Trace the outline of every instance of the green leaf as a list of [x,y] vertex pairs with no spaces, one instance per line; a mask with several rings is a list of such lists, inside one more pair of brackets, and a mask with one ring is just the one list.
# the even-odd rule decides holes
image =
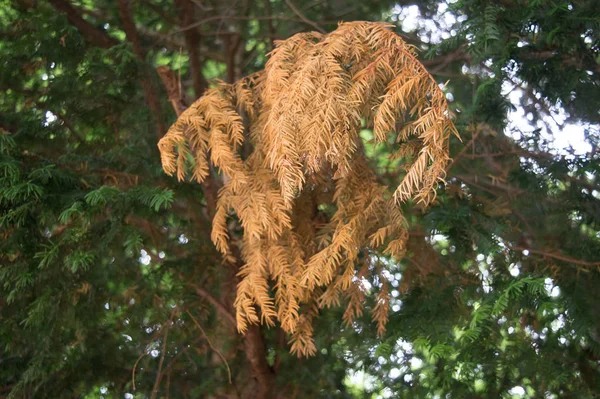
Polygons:
[[165,189],[160,192],[154,195],[150,201],[149,206],[158,212],[163,204],[165,209],[168,209],[170,205],[174,199],[174,192],[169,189]]
[[14,149],[16,146],[16,144],[13,137],[9,134],[5,133],[1,128],[0,130],[0,153],[4,154],[8,154],[10,150]]
[[83,210],[82,209],[82,203],[80,202],[75,202],[68,208],[63,211],[59,216],[59,222],[63,224],[66,224],[73,216],[74,215],[81,215]]
[[88,193],[85,197],[86,202],[90,205],[94,206],[101,205],[105,205],[109,201],[115,198],[121,191],[115,187],[111,186],[103,186],[99,188]]
[[95,258],[93,254],[81,250],[77,250],[72,253],[65,258],[65,265],[74,273],[80,270],[87,270],[93,262]]
[[127,238],[123,244],[126,250],[131,253],[139,253],[140,249],[141,249],[143,244],[143,240],[140,234],[136,231],[131,231],[127,233]]
[[44,251],[39,252],[34,255],[34,258],[41,259],[38,266],[41,269],[49,267],[58,257],[59,251],[59,244],[52,244],[43,245]]

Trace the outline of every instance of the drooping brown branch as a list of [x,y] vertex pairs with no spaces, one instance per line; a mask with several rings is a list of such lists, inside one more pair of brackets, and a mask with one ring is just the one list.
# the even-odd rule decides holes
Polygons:
[[[174,109],[178,117],[185,110],[186,106],[183,102],[181,95],[179,79],[175,76],[174,72],[167,67],[164,66],[157,68],[157,71],[164,84]],[[210,217],[214,216],[216,210],[216,206],[219,190],[221,186],[218,181],[209,175],[203,183],[203,189],[207,205],[207,212]]]
[[[244,337],[244,342],[246,349],[245,353],[246,357],[250,363],[253,375],[258,384],[258,389],[255,393],[255,399],[266,399],[271,397],[275,386],[275,374],[267,362],[267,354],[260,327],[255,325],[247,331]],[[234,326],[237,325],[236,319],[225,306],[204,289],[184,278],[183,274],[177,273],[180,279],[190,285],[198,295],[210,302],[224,318]],[[209,175],[203,183],[209,215],[214,216],[216,211],[218,194],[218,182]],[[238,263],[237,270],[241,265],[241,259],[238,253],[233,261]],[[217,351],[226,364],[225,358]],[[227,365],[229,374],[229,366]]]
[[[186,110],[159,144],[165,171],[183,180],[188,176],[201,183],[211,176],[211,166],[218,168],[224,177],[224,187],[220,190],[211,236],[216,247],[238,271],[239,281],[235,302],[237,327],[241,333],[258,323],[274,325],[277,320],[290,336],[291,352],[305,357],[317,352],[313,339],[312,320],[320,308],[338,305],[340,297],[352,287],[356,264],[361,248],[379,249],[397,258],[403,257],[407,235],[405,219],[397,205],[411,198],[426,205],[435,197],[434,187],[444,174],[448,159],[449,136],[457,132],[450,120],[444,95],[437,83],[418,61],[414,49],[384,25],[356,22],[341,25],[327,36],[315,32],[299,34],[278,44],[264,70],[232,84],[223,84],[209,91]],[[361,117],[373,123],[376,142],[386,142],[391,132],[399,144],[396,157],[409,158],[394,192],[377,181],[360,144]],[[299,220],[312,220],[312,192],[326,193],[320,201],[335,205],[338,211],[319,233],[312,224],[296,227]],[[386,290],[380,297],[382,304],[373,315],[381,330],[387,319]],[[232,212],[236,213],[244,230],[240,246],[237,234],[231,231],[229,217]],[[273,374],[256,360],[257,376]],[[248,143],[253,150],[241,157],[241,148]],[[270,285],[271,279],[277,283],[273,295]],[[250,347],[260,350],[260,343],[252,342]],[[190,157],[196,161],[187,168]]]
[[75,26],[88,42],[96,46],[103,48],[109,48],[119,43],[117,40],[109,36],[104,32],[96,27],[92,24],[81,17],[75,7],[70,4],[67,0],[48,0],[50,4],[52,4],[54,8],[66,15],[70,23]]
[[141,84],[146,100],[156,124],[156,135],[159,140],[165,132],[165,126],[163,122],[160,102],[149,71],[146,65],[146,54],[141,45],[131,10],[129,4],[129,0],[118,0],[119,12],[124,30],[126,35],[127,41],[131,43],[134,53],[143,67],[141,75]]

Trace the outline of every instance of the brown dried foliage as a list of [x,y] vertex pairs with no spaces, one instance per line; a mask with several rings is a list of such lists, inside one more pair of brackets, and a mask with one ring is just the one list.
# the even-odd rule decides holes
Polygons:
[[[313,355],[316,351],[312,336],[312,321],[322,307],[337,306],[344,297],[349,303],[343,319],[349,323],[362,314],[365,295],[362,279],[368,272],[377,273],[381,282],[386,283],[378,264],[369,259],[369,253],[383,253],[398,259],[403,256],[408,235],[400,204],[410,199],[428,204],[435,195],[434,187],[443,177],[448,161],[448,137],[456,131],[449,117],[445,98],[439,86],[416,59],[414,50],[384,24],[361,22],[342,23],[337,30],[329,34],[303,33],[278,43],[264,70],[232,84],[222,84],[210,90],[185,111],[159,143],[164,171],[168,174],[201,182],[210,174],[209,162],[219,169],[225,183],[220,192],[213,224],[212,241],[227,259],[232,257],[228,219],[235,214],[245,232],[238,243],[243,261],[235,304],[238,329],[243,333],[252,322],[273,325],[277,321],[290,336],[291,351],[301,356]],[[393,192],[379,183],[365,156],[359,132],[365,126],[372,127],[376,141],[394,146],[395,156],[405,160],[405,174]],[[388,288],[384,283],[371,313],[380,333],[384,331],[389,308]]]

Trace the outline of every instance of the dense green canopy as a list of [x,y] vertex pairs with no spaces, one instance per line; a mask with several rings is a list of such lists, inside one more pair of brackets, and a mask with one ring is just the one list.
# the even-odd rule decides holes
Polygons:
[[[148,398],[473,397],[591,398],[600,395],[600,9],[594,0],[408,1],[148,0],[18,0],[0,3],[0,378],[0,397],[18,398]],[[399,263],[379,253],[393,298],[386,333],[380,337],[368,311],[349,327],[341,322],[345,306],[321,310],[314,326],[318,355],[301,359],[291,356],[285,335],[278,327],[255,327],[243,338],[232,323],[237,270],[223,261],[211,242],[210,193],[197,183],[180,183],[163,173],[156,144],[177,116],[156,68],[167,65],[179,78],[187,105],[220,79],[231,82],[263,68],[275,41],[303,31],[333,31],[340,21],[385,21],[397,25],[396,32],[419,50],[423,64],[445,89],[462,141],[453,136],[447,184],[439,186],[436,201],[426,209],[412,203],[402,205],[410,223],[407,256]],[[382,183],[396,187],[399,173],[389,159],[390,147],[373,145],[368,125],[361,135]],[[367,309],[374,308],[381,281],[372,275],[364,277]],[[567,134],[575,148],[560,147]],[[232,231],[243,234],[232,220]]]

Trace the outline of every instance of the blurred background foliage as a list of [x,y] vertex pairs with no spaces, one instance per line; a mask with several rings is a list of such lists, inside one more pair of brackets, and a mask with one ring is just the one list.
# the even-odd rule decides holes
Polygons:
[[[253,398],[365,397],[450,398],[591,398],[600,396],[600,113],[600,8],[594,0],[407,1],[309,0],[17,0],[0,2],[0,333],[0,398]],[[292,357],[278,328],[260,328],[255,352],[250,353],[230,321],[237,272],[224,266],[210,241],[210,217],[201,185],[179,182],[162,174],[156,143],[176,117],[155,68],[168,65],[180,78],[188,104],[219,79],[231,81],[262,68],[275,41],[308,30],[332,31],[339,21],[385,21],[420,51],[422,62],[445,89],[463,141],[452,139],[452,165],[435,203],[428,210],[409,204],[410,236],[407,258],[398,264],[381,256],[393,294],[392,309],[386,335],[379,338],[368,314],[349,327],[341,323],[343,308],[322,310],[315,329],[319,354],[306,360]],[[362,131],[368,153],[382,180],[397,186],[398,175],[386,149],[370,145],[371,130]],[[364,280],[370,308],[381,281],[369,277]],[[259,388],[266,372],[275,384],[267,395]]]

